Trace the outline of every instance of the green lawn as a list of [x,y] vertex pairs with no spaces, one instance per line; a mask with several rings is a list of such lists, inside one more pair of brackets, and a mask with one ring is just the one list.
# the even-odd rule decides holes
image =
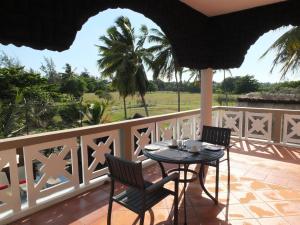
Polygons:
[[[175,112],[177,111],[177,92],[155,92],[151,93],[146,93],[146,99],[148,106],[150,116],[163,114]],[[122,100],[119,96],[117,92],[113,92],[113,100],[112,104],[108,109],[106,113],[108,121],[118,121],[124,119],[124,113]],[[189,110],[194,109],[200,108],[200,94],[196,93],[192,93],[183,92],[181,95],[181,111]],[[135,113],[139,113],[145,115],[144,109],[140,103],[140,98],[136,96],[132,97],[128,97],[127,100],[128,116],[132,117],[131,116]],[[84,102],[94,101],[98,101],[100,99],[92,93],[88,93],[84,95]],[[213,105],[219,105],[219,103],[215,100],[217,95],[214,95],[214,100]],[[235,105],[235,102],[230,102],[230,105]]]

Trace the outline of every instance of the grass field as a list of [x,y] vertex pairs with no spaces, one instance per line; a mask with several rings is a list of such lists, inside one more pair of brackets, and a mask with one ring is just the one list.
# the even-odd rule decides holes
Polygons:
[[[177,111],[177,92],[154,92],[146,94],[146,99],[150,116],[171,113]],[[122,100],[117,92],[112,93],[113,99],[111,106],[107,110],[106,114],[107,120],[111,122],[115,121],[119,121],[124,119],[124,113]],[[194,109],[200,108],[200,100],[201,96],[197,93],[192,93],[182,92],[181,95],[181,111],[189,110]],[[145,115],[144,109],[141,105],[139,97],[136,96],[132,97],[127,97],[127,109],[128,117],[132,117],[133,113],[139,113]],[[92,93],[88,93],[84,95],[84,102],[99,101],[98,97]],[[217,95],[214,95],[214,100],[213,105],[219,105],[219,103],[215,100]],[[231,101],[229,105],[235,105],[235,101]]]

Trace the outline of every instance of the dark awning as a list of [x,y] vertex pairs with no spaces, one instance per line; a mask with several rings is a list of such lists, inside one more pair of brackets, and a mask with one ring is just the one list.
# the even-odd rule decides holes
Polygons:
[[[101,11],[111,8],[128,8],[145,15],[159,25],[169,38],[174,48],[180,64],[187,67],[202,69],[210,67],[215,69],[239,67],[242,63],[245,55],[250,46],[264,33],[284,25],[300,25],[300,1],[294,0],[285,1],[222,15],[209,17],[182,2],[174,0],[62,0],[2,0],[0,10],[0,43],[5,44],[14,44],[18,46],[25,45],[37,49],[45,49],[61,51],[68,49],[73,42],[77,32],[88,19]],[[101,26],[101,20],[98,25]]]

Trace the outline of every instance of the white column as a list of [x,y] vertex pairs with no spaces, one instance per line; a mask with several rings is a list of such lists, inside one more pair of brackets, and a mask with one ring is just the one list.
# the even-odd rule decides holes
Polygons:
[[209,69],[202,70],[201,73],[201,127],[204,125],[211,125],[212,123],[212,103],[213,101],[212,86],[213,72],[211,68],[207,68]]

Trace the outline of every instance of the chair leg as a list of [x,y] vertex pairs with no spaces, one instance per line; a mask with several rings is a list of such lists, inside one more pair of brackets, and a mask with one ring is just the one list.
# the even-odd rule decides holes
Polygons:
[[215,194],[216,204],[218,203],[218,199],[219,185],[219,160],[217,160],[216,165],[216,179]]
[[107,224],[110,225],[111,225],[111,218],[112,208],[112,204],[113,202],[111,198],[109,201],[109,205],[107,219]]
[[227,174],[228,178],[228,185],[230,182],[230,160],[228,160],[227,162],[227,166],[228,176]]
[[228,178],[228,184],[230,184],[230,163],[229,150],[227,153],[227,164]]
[[107,222],[108,225],[111,225],[111,221],[112,207],[113,202],[114,186],[114,182],[112,179],[111,184],[111,188],[110,192],[109,205],[108,209]]
[[179,182],[177,179],[175,182],[175,189],[174,204],[174,225],[178,225],[178,190]]
[[140,220],[140,225],[143,225],[144,223],[145,212],[139,214]]

